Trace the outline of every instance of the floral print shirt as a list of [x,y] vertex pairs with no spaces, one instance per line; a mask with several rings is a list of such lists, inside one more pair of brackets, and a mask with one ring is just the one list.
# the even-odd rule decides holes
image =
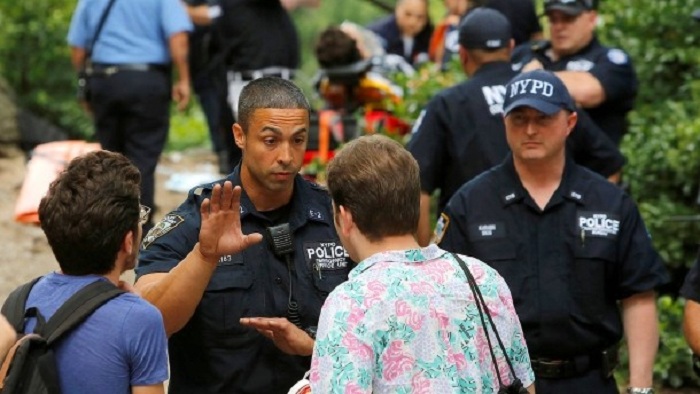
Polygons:
[[[497,393],[499,385],[484,327],[466,277],[453,255],[434,245],[422,249],[382,252],[365,259],[352,270],[348,281],[340,285],[329,295],[322,309],[312,361],[310,378],[312,391],[318,393]],[[516,315],[509,289],[497,272],[479,260],[462,256],[480,289],[517,376],[526,387],[535,382],[519,319]],[[484,315],[503,383],[508,385],[513,378],[488,322]]]

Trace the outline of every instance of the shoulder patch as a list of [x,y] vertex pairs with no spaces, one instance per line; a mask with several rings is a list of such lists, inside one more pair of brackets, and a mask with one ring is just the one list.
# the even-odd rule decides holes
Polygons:
[[448,215],[444,213],[442,213],[436,224],[434,235],[434,240],[435,244],[440,244],[448,227],[450,223],[450,219]]
[[417,134],[419,130],[426,113],[426,111],[424,108],[420,113],[413,126],[411,133],[413,134]]
[[157,224],[150,230],[144,238],[142,244],[142,249],[146,249],[150,245],[156,240],[171,231],[182,223],[184,222],[184,218],[177,214],[169,213]]
[[626,53],[619,49],[614,48],[608,50],[607,55],[609,61],[613,63],[618,65],[622,65],[628,63],[628,57]]

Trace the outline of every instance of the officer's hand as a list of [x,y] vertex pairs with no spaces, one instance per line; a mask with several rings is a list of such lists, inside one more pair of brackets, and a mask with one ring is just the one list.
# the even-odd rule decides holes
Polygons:
[[290,322],[285,318],[275,318],[254,317],[250,318],[240,318],[241,324],[255,329],[263,335],[272,340],[277,347],[283,352],[292,355],[309,356],[313,353],[314,340],[305,332]]
[[180,80],[173,86],[172,93],[172,99],[176,102],[178,110],[182,111],[186,108],[189,102],[191,94],[189,81]]
[[521,71],[523,73],[535,70],[540,70],[544,68],[542,63],[537,59],[534,59],[525,65]]
[[240,200],[241,190],[240,186],[233,187],[231,181],[225,181],[223,188],[219,183],[213,188],[210,199],[205,199],[200,206],[201,224],[199,239],[199,251],[207,261],[218,261],[219,256],[239,253],[248,247],[261,241],[263,235],[256,233],[246,235],[242,234],[240,219]]

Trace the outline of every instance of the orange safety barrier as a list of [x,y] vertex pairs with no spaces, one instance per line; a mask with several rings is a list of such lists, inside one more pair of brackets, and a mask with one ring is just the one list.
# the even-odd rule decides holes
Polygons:
[[88,152],[102,149],[100,144],[73,140],[71,141],[58,141],[37,145],[33,151],[31,158],[27,165],[27,171],[15,207],[15,221],[22,223],[39,224],[38,209],[41,200],[47,192],[51,183],[65,168],[72,159]]

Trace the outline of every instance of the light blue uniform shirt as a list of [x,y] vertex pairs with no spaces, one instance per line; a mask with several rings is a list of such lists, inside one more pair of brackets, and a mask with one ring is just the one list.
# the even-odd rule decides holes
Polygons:
[[[170,64],[171,60],[168,43],[169,38],[176,33],[192,31],[192,23],[184,7],[179,0],[114,0],[115,2],[108,16],[98,39],[93,48],[92,58],[95,63],[123,64],[136,63]],[[102,14],[107,6],[109,0],[80,0],[72,18],[68,35],[68,42],[71,47],[87,48],[91,42]]]

